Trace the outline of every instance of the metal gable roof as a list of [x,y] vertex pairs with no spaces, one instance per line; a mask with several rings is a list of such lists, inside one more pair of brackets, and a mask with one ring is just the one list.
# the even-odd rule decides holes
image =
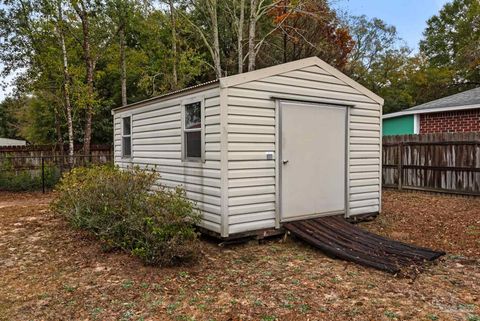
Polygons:
[[126,109],[129,109],[138,105],[142,105],[149,102],[159,101],[175,95],[190,91],[199,88],[219,83],[219,79],[214,79],[216,80],[213,80],[202,83],[192,86],[173,91],[146,99],[133,103],[128,104],[128,105],[117,107],[113,109],[112,108],[112,113],[118,111]]

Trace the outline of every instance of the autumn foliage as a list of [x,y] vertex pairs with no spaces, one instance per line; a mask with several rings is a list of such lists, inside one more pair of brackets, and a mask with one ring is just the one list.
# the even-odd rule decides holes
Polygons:
[[277,3],[270,12],[271,19],[278,28],[278,36],[283,38],[284,61],[291,61],[311,56],[320,56],[322,59],[340,69],[344,68],[348,61],[349,55],[353,48],[354,42],[347,27],[343,26],[335,13],[324,0],[309,0],[303,1],[285,0]]

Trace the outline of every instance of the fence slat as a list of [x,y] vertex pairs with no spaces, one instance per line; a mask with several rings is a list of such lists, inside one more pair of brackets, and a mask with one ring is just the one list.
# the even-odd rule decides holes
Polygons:
[[[41,163],[43,158],[50,163],[54,163],[62,167],[67,166],[68,164],[68,146],[65,146],[63,150],[55,145],[28,145],[26,146],[12,146],[0,147],[0,170],[4,169],[13,170],[40,169],[42,165]],[[113,158],[112,145],[92,145],[91,152],[91,157],[99,162],[105,163],[110,161]],[[75,162],[83,163],[85,156],[82,154],[81,145],[75,146],[74,158]],[[72,164],[75,166],[79,164]]]
[[113,153],[110,145],[92,145],[91,155],[83,155],[80,148],[75,149],[75,153],[73,157],[73,163],[68,162],[70,158],[66,152],[53,146],[28,146],[0,148],[0,190],[21,190],[42,189],[44,193],[47,187],[52,187],[64,172],[76,167],[83,166],[87,164],[103,164],[112,163],[113,159]]
[[383,186],[404,189],[447,192],[456,194],[475,195],[480,195],[480,153],[479,149],[480,143],[480,133],[441,133],[437,134],[409,135],[387,136],[383,137]]

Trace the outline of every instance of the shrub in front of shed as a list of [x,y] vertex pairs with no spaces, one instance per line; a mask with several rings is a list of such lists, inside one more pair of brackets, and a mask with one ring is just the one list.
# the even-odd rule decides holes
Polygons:
[[121,249],[141,258],[147,264],[164,266],[188,263],[196,260],[199,252],[199,247],[195,225],[200,221],[200,215],[193,203],[186,199],[184,190],[180,188],[170,189],[163,186],[151,188],[158,178],[158,174],[137,168],[128,171],[122,170],[117,167],[103,165],[86,168],[76,168],[64,176],[57,187],[58,196],[53,205],[53,210],[64,217],[75,227],[88,230],[101,239],[105,249]]

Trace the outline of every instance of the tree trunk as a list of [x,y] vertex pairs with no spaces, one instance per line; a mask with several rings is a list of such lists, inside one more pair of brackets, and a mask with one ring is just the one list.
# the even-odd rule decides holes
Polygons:
[[173,90],[176,90],[178,86],[177,63],[177,53],[176,26],[175,11],[174,4],[173,0],[169,0],[170,12],[171,17],[172,49],[173,62],[172,71],[172,76],[173,80],[172,87]]
[[[69,148],[68,155],[69,155],[68,162],[70,168],[73,164],[74,146],[73,127],[72,114],[72,108],[70,98],[70,77],[68,67],[68,60],[66,48],[65,41],[63,26],[63,15],[61,5],[61,0],[57,2],[58,14],[58,20],[59,24],[57,27],[62,52],[63,66],[63,74],[64,78],[63,85],[63,90],[64,100],[67,120],[68,136]],[[63,142],[62,144],[62,152],[63,150]]]
[[126,52],[125,29],[125,22],[122,22],[119,31],[120,53],[120,58],[121,80],[121,96],[122,106],[126,106],[127,104],[127,90],[126,77],[127,79],[126,72]]
[[206,10],[209,16],[210,20],[212,32],[211,39],[207,38],[203,28],[193,22],[187,18],[187,21],[197,30],[209,52],[212,58],[213,64],[213,68],[215,72],[217,78],[222,78],[221,59],[220,53],[219,34],[218,30],[217,7],[217,0],[207,0],[205,4],[206,4]]
[[218,30],[217,7],[217,0],[209,0],[209,11],[211,19],[212,26],[213,32],[213,54],[214,66],[217,79],[222,77],[221,60],[220,55],[219,34]]
[[57,137],[56,142],[58,149],[59,147],[60,156],[62,157],[64,153],[63,139],[61,130],[60,113],[58,109],[58,107],[55,103],[54,112],[54,119],[56,135]]
[[[288,60],[287,59],[287,44],[288,46],[287,38],[287,34],[285,30],[283,33],[283,61],[285,64]],[[284,3],[284,8],[283,13],[286,14],[287,12],[287,7],[288,3],[286,2],[289,0],[285,0]]]
[[94,65],[90,47],[89,18],[83,1],[80,1],[81,8],[77,5],[74,6],[75,10],[80,18],[82,25],[83,41],[82,46],[86,72],[87,96],[85,125],[84,134],[84,142],[83,149],[84,155],[89,156],[91,148],[92,125],[93,111],[94,89]]
[[255,70],[255,63],[256,57],[255,44],[256,26],[257,14],[258,0],[251,0],[250,5],[250,13],[249,28],[248,51],[248,71],[252,71]]
[[237,49],[238,67],[238,74],[243,73],[243,35],[244,15],[244,10],[245,0],[240,0],[240,15],[238,23],[238,29]]

